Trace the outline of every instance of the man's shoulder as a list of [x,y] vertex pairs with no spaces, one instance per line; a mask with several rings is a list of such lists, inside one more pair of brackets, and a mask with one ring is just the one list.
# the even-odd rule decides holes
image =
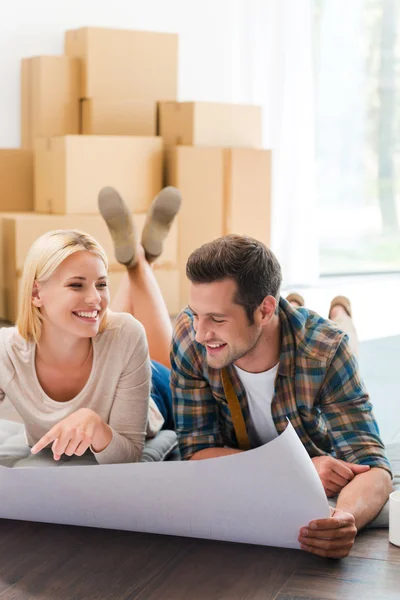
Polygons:
[[195,336],[195,331],[193,325],[193,314],[189,308],[185,308],[180,312],[175,321],[173,329],[173,334],[171,352],[171,362],[173,366],[177,361],[185,364],[188,369],[192,370],[203,373],[205,367],[203,346],[196,341]]
[[293,332],[297,353],[314,360],[322,362],[328,362],[336,352],[342,341],[345,335],[333,322],[320,316],[319,314],[309,309],[303,308],[294,309],[291,307],[284,306],[284,313],[290,324],[290,330]]
[[314,311],[307,310],[305,317],[305,325],[302,334],[302,342],[301,346],[312,358],[327,361],[334,355],[345,336],[344,332],[339,329],[335,323],[322,317]]
[[202,357],[202,346],[195,340],[195,332],[193,324],[193,314],[189,308],[185,308],[180,312],[175,321],[173,328],[173,332],[172,347],[174,352],[183,353],[189,351]]
[[184,308],[178,315],[175,320],[173,329],[173,333],[174,339],[180,340],[182,338],[191,338],[195,342],[195,334],[193,326],[193,314],[189,308]]

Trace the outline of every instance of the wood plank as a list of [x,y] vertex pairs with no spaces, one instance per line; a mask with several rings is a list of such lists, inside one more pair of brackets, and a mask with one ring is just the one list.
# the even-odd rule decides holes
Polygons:
[[192,540],[179,538],[118,531],[21,522],[0,521],[0,590],[1,600],[52,600],[59,598],[70,600],[81,598],[88,600],[133,600],[154,579],[169,571],[168,564],[190,550]]
[[0,520],[0,600],[54,600],[54,598],[96,600],[186,600],[191,597],[200,600],[312,600],[398,600],[400,585],[400,550],[388,544],[386,530],[371,530],[363,532],[358,536],[351,557],[340,561],[320,559],[305,552],[284,549],[107,530]]
[[389,534],[388,529],[382,529],[366,530],[359,533],[356,539],[356,542],[350,554],[353,557],[373,559],[382,560],[400,564],[400,548],[390,543],[388,538]]
[[349,557],[341,560],[320,559],[314,556],[309,555],[304,557],[303,564],[299,566],[283,587],[280,593],[276,596],[276,600],[392,600],[399,600],[400,576],[400,567],[398,563],[381,560]]
[[165,571],[136,597],[141,600],[186,600],[191,597],[197,600],[272,600],[293,572],[301,558],[301,552],[287,549],[218,542],[203,540],[196,540],[188,553],[183,556],[168,573]]

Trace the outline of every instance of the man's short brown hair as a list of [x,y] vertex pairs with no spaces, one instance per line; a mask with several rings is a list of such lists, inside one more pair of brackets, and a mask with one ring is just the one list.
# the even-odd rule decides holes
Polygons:
[[280,264],[273,253],[262,242],[250,237],[231,234],[221,237],[198,248],[190,255],[186,267],[186,274],[189,280],[194,283],[210,283],[228,278],[234,280],[237,290],[234,302],[244,307],[250,324],[254,323],[254,312],[266,296],[274,296],[278,302],[282,278]]

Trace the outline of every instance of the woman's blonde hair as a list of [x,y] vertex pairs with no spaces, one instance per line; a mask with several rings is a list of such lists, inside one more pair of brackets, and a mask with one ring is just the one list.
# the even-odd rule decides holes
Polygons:
[[[86,233],[76,230],[55,230],[47,233],[38,238],[30,248],[24,266],[21,285],[22,300],[18,314],[17,327],[20,334],[24,339],[38,343],[41,335],[42,325],[42,316],[39,308],[34,306],[32,299],[33,289],[35,281],[44,282],[48,280],[57,268],[66,258],[79,251],[88,251],[101,259],[108,271],[108,261],[105,251],[93,237]],[[107,311],[100,324],[99,333],[107,327]]]

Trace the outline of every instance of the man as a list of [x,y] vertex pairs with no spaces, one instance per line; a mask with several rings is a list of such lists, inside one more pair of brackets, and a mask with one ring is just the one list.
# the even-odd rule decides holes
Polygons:
[[206,244],[192,253],[187,264],[187,275],[191,283],[189,306],[178,316],[174,329],[171,357],[171,382],[176,426],[182,458],[196,460],[225,456],[267,443],[284,430],[289,419],[313,461],[328,496],[338,495],[336,508],[329,518],[312,522],[298,533],[302,549],[318,555],[337,558],[347,556],[354,542],[356,533],[379,513],[392,489],[390,468],[365,388],[360,378],[356,359],[350,349],[347,336],[331,322],[304,308],[295,308],[279,296],[282,271],[276,257],[264,244],[248,237],[229,235]]

